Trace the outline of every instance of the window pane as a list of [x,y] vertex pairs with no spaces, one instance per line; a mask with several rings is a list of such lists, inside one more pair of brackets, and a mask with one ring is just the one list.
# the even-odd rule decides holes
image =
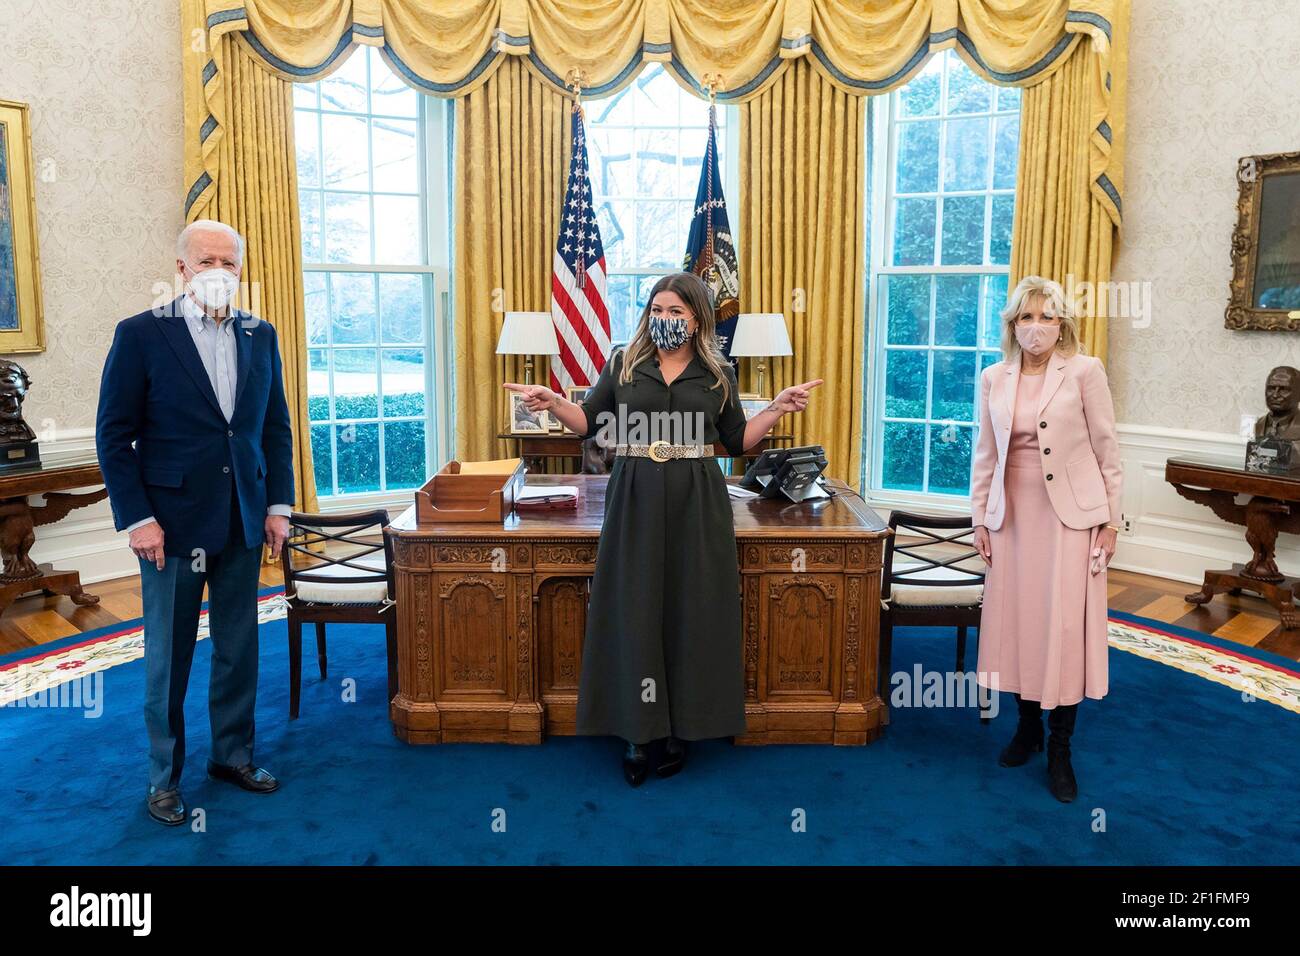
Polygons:
[[[708,139],[707,128],[683,130],[680,134],[680,165],[676,195],[693,201],[698,191]],[[721,143],[719,143],[719,154],[715,158],[715,163],[721,163]]]
[[973,72],[956,54],[950,51],[945,53],[948,66],[948,84],[947,113],[952,114],[990,111],[992,86]]
[[979,264],[983,263],[985,196],[946,197],[943,202],[942,251],[942,264],[949,265]]
[[424,279],[418,275],[391,274],[378,276],[380,309],[383,342],[390,344],[423,342],[424,334]]
[[374,349],[334,349],[334,417],[338,419],[361,418],[377,418],[379,414],[379,369]]
[[895,215],[893,227],[893,264],[898,265],[932,265],[934,260],[936,216],[934,199],[900,199],[895,201]]
[[419,264],[423,262],[420,215],[420,196],[397,196],[375,195],[374,200],[375,230],[375,261],[384,264]]
[[323,258],[323,251],[320,208],[322,200],[322,193],[307,190],[300,193],[300,221],[302,237],[302,249],[303,261],[309,263],[320,263]]
[[673,197],[677,195],[677,174],[678,134],[676,130],[638,130],[635,137],[637,151],[636,168],[636,182],[637,194],[642,196]]
[[425,451],[425,423],[421,421],[387,422],[384,427],[385,461],[385,482],[388,490],[420,487],[428,478]]
[[996,125],[993,178],[992,188],[1014,188],[1016,179],[1019,139],[1019,114],[1012,116],[1000,117],[995,120]]
[[934,420],[973,421],[975,408],[975,376],[976,356],[974,351],[944,351],[935,351],[931,409],[930,418]]
[[309,344],[328,344],[328,304],[326,286],[326,274],[318,272],[304,272],[304,302]]
[[940,276],[936,278],[935,327],[934,345],[951,346],[975,346],[977,334],[980,277],[971,275],[956,276]]
[[309,349],[308,354],[309,363],[308,370],[308,397],[309,417],[310,421],[326,421],[330,419],[329,394],[329,351],[325,349]]
[[413,117],[417,116],[419,101],[417,92],[406,84],[377,53],[372,52],[370,64],[371,74],[371,107],[374,114],[380,115]]
[[896,190],[901,193],[933,192],[938,190],[938,159],[939,121],[900,123]]
[[636,307],[634,301],[634,293],[635,277],[627,275],[610,275],[607,282],[607,297],[611,326],[611,340],[612,344],[629,342],[635,321]]
[[929,276],[893,275],[887,276],[882,288],[887,304],[887,342],[892,345],[929,344],[930,307],[931,301],[930,289],[931,281]]
[[1018,87],[1011,87],[999,86],[997,89],[997,109],[1001,111],[1014,110],[1018,112],[1021,106],[1021,89]]
[[422,416],[425,411],[425,357],[423,349],[384,349],[382,355],[383,412],[385,417]]
[[1014,210],[1014,195],[1000,195],[992,197],[992,206],[990,238],[990,263],[1009,264]]
[[315,109],[319,107],[319,83],[293,83],[293,104],[295,108],[304,108]]
[[335,425],[336,454],[339,493],[350,493],[376,491],[380,490],[379,473],[379,425],[375,423],[357,424]]
[[606,99],[596,99],[585,106],[589,132],[593,126],[603,124],[629,126],[633,124],[633,87],[647,81],[654,68],[652,67],[640,73],[630,86],[625,88],[613,97]]
[[635,182],[633,156],[633,135],[630,129],[604,129],[588,129],[588,168],[593,190],[599,196],[635,196]]
[[373,344],[376,340],[375,277],[368,274],[330,273],[332,345]]
[[364,191],[370,188],[368,144],[369,136],[367,119],[363,116],[322,114],[322,138],[324,153],[324,185],[329,188]]
[[333,263],[371,263],[370,234],[370,197],[365,194],[326,193],[324,197],[325,209],[324,225],[325,243],[325,261]]
[[921,491],[924,477],[924,453],[925,425],[910,423],[886,422],[884,426],[883,443],[883,485],[886,489]]
[[362,113],[367,112],[367,47],[358,47],[349,54],[344,64],[328,77],[320,81],[321,103],[323,109]]
[[628,200],[612,200],[599,203],[597,211],[597,221],[606,255],[607,269],[629,268],[637,266],[633,246],[634,224],[633,203]]
[[942,494],[965,495],[969,493],[973,428],[950,425],[930,425],[930,452],[929,491]]
[[321,185],[320,178],[318,131],[319,114],[300,110],[295,112],[295,143],[298,183],[300,189],[317,188]]
[[417,161],[417,126],[415,122],[395,119],[381,118],[372,120],[371,126],[372,134],[373,190],[380,192],[396,192],[414,194],[419,192]]
[[913,418],[922,419],[926,418],[927,351],[918,349],[888,349],[885,354],[886,367],[885,416],[893,418]]
[[1001,311],[1006,305],[1008,297],[1008,276],[1004,274],[983,277],[983,298],[984,328],[983,345],[992,348],[1000,348],[1002,329]]
[[989,120],[982,118],[950,121],[946,125],[946,133],[944,185],[945,191],[982,190],[988,188],[988,140]]
[[637,239],[637,263],[642,267],[670,268],[679,265],[685,246],[684,237],[678,233],[676,215],[676,203],[669,201],[644,201],[636,203]]
[[311,425],[310,432],[314,473],[318,497],[334,495],[332,469],[332,439],[333,425]]
[[928,61],[922,71],[898,91],[900,113],[905,116],[936,116],[938,112],[942,56],[933,56]]
[[635,109],[636,122],[640,125],[653,125],[676,126],[678,122],[679,85],[661,68],[656,70],[645,70],[632,85],[632,97]]

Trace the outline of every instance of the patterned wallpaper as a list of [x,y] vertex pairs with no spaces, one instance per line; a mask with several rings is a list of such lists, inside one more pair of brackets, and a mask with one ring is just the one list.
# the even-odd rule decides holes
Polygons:
[[1263,378],[1277,364],[1300,365],[1300,334],[1226,330],[1222,325],[1231,273],[1229,246],[1236,219],[1236,161],[1243,155],[1300,150],[1300,3],[1295,0],[1140,0],[1134,3],[1130,55],[1125,221],[1113,279],[1149,283],[1152,306],[1148,328],[1134,328],[1130,322],[1116,321],[1110,329],[1110,373],[1118,420],[1127,423],[1237,434],[1242,414],[1263,414]]
[[[1111,329],[1111,379],[1121,423],[1237,433],[1242,413],[1262,413],[1262,382],[1267,369],[1282,362],[1300,365],[1300,335],[1226,331],[1222,321],[1230,272],[1228,245],[1235,218],[1235,163],[1240,155],[1300,149],[1300,4],[1295,0],[1245,0],[1227,7],[1219,0],[1141,0],[1134,4],[1130,61],[1126,218],[1114,279],[1149,284],[1152,320],[1146,329],[1118,320]],[[179,4],[174,0],[100,0],[92,11],[76,0],[5,0],[0,5],[0,97],[33,105],[35,163],[45,177],[36,184],[48,351],[21,359],[35,379],[27,407],[32,426],[92,427],[100,371],[117,320],[150,305],[152,284],[172,275],[172,242],[182,223]]]
[[0,98],[30,103],[46,335],[45,353],[15,357],[30,373],[34,384],[24,407],[28,422],[44,439],[51,429],[88,428],[94,423],[100,373],[116,321],[150,306],[154,282],[168,280],[174,270],[174,239],[182,225],[180,20],[178,0],[103,0],[91,5],[75,0],[2,0],[0,10]]

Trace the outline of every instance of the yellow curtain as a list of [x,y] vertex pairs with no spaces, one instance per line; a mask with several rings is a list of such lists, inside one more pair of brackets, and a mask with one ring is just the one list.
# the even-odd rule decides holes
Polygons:
[[[1089,45],[1076,50],[1062,69],[1022,94],[1021,127],[1010,272],[1012,286],[1026,275],[1042,275],[1059,281],[1080,307],[1080,339],[1087,353],[1106,360],[1110,297],[1107,293],[1115,238],[1120,225],[1120,197],[1123,184],[1119,152],[1123,143],[1097,116],[1099,95],[1107,82]],[[1112,84],[1124,82],[1122,70],[1112,78]]]
[[[284,383],[294,434],[295,509],[315,512],[317,501],[308,423],[306,331],[291,84],[267,71],[259,61],[247,55],[232,37],[224,37],[209,54],[197,41],[187,47],[187,58],[197,61],[186,72],[185,103],[188,142],[199,145],[200,150],[187,150],[186,170],[198,177],[206,166],[218,171],[187,197],[186,222],[207,217],[226,223],[246,237],[246,252],[243,276],[252,294],[245,307],[277,328]],[[182,6],[185,26],[193,26],[202,3],[186,1]],[[200,115],[212,118],[193,127],[190,121]]]
[[[827,451],[828,473],[856,487],[861,467],[862,357],[865,346],[864,305],[864,253],[865,99],[839,90],[805,61],[797,63],[761,95],[740,106],[740,191],[744,229],[740,267],[742,312],[784,312],[794,355],[773,359],[763,398],[772,396],[783,387],[818,378],[825,379],[804,413],[784,418],[777,430],[792,429],[795,445],[818,443]],[[745,390],[757,388],[751,362]]]
[[[508,398],[503,381],[524,381],[523,357],[495,355],[504,311],[550,311],[552,265],[569,155],[570,100],[545,85],[515,59],[503,65],[486,83],[454,103],[454,249],[455,431],[456,455],[464,461],[503,457],[512,449],[497,437],[507,426]],[[543,361],[534,368],[534,382],[546,382],[549,370]]]

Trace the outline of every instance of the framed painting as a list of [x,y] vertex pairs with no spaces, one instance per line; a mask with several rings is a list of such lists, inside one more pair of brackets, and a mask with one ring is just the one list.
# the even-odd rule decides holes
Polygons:
[[1225,312],[1225,326],[1230,329],[1300,331],[1300,152],[1243,157],[1238,164],[1238,223],[1232,238],[1233,275],[1230,285],[1230,302]]
[[0,99],[0,353],[25,353],[42,351],[44,347],[40,275],[36,230],[33,164],[30,135],[30,110],[27,104]]

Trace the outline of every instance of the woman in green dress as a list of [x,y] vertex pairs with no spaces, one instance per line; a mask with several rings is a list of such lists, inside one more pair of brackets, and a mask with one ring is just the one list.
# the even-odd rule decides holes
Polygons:
[[649,762],[648,743],[663,742],[655,765],[659,776],[671,776],[683,767],[686,741],[732,736],[745,733],[740,583],[731,500],[712,448],[719,441],[733,457],[758,443],[784,413],[803,410],[820,379],[783,390],[766,408],[746,421],[733,369],[720,349],[709,290],[697,276],[679,272],[656,282],[630,343],[613,354],[582,404],[574,403],[543,386],[505,385],[524,394],[529,409],[548,409],[572,431],[615,447],[587,619],[577,717],[579,734],[618,736],[627,744],[621,761],[626,779],[635,787],[644,780]]

